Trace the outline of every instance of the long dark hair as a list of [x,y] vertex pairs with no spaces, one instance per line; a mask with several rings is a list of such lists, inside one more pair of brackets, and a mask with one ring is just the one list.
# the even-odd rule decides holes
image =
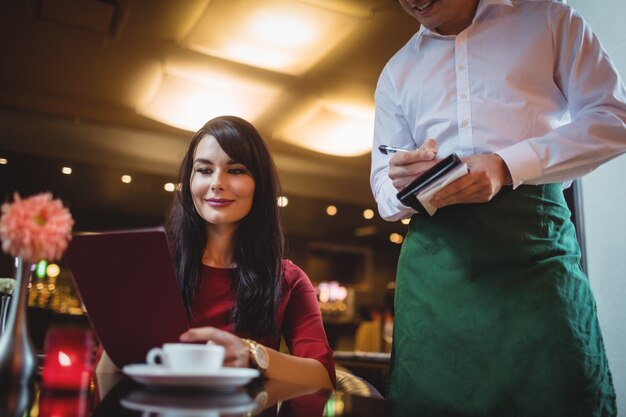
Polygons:
[[231,311],[231,319],[237,332],[257,336],[277,333],[275,326],[275,315],[281,292],[282,265],[284,242],[280,219],[280,210],[277,203],[280,188],[275,165],[260,134],[249,122],[234,116],[221,116],[211,120],[195,133],[180,167],[179,174],[180,188],[177,192],[166,223],[169,235],[180,288],[188,313],[191,316],[194,295],[202,276],[202,256],[207,243],[206,222],[198,213],[194,205],[190,189],[194,153],[199,142],[207,135],[213,136],[226,154],[235,161],[244,165],[250,172],[255,181],[255,189],[251,211],[240,222],[235,235],[233,260],[237,266],[236,272],[237,276],[233,283],[237,298]]

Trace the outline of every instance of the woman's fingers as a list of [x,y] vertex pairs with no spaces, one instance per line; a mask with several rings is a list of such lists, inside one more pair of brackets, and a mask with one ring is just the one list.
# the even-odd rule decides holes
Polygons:
[[193,328],[182,334],[179,339],[183,342],[205,342],[218,344],[224,346],[225,350],[224,366],[239,367],[246,367],[248,364],[248,348],[241,338],[231,333],[212,327],[201,327],[199,328]]
[[203,327],[199,328],[194,328],[190,329],[181,335],[179,339],[184,342],[206,342],[215,338],[217,333],[219,330],[215,328],[209,327]]

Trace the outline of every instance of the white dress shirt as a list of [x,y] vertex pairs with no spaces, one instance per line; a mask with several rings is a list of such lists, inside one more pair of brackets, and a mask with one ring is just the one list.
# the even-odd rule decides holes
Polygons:
[[494,152],[500,155],[510,170],[514,189],[522,184],[568,183],[626,151],[626,91],[615,67],[586,22],[569,6],[551,0],[481,0],[472,24],[456,36],[443,36],[422,27],[386,65],[379,79],[376,91],[376,115],[372,156],[371,185],[381,216],[389,221],[411,216],[416,211],[402,205],[396,198],[397,192],[388,176],[388,156],[378,153],[378,146],[384,144],[416,150],[429,137],[438,141],[438,158],[456,152],[460,157]]

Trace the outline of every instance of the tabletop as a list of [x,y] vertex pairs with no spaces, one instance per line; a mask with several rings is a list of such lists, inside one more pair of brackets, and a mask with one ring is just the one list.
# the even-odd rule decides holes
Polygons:
[[93,378],[88,388],[79,392],[61,392],[42,389],[38,380],[25,387],[0,387],[0,415],[10,417],[159,417],[273,416],[343,416],[368,417],[393,415],[393,402],[385,400],[358,396],[339,391],[319,390],[274,380],[256,380],[244,387],[215,390],[159,388],[140,385],[122,374],[104,374]]

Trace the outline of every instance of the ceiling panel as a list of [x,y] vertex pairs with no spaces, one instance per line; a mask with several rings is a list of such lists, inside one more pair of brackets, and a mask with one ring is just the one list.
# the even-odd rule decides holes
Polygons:
[[[317,204],[332,202],[364,208],[374,205],[369,186],[369,154],[355,157],[339,157],[309,150],[282,140],[279,133],[301,112],[313,103],[331,103],[347,100],[372,103],[377,78],[385,63],[416,31],[416,23],[403,13],[395,0],[291,0],[305,5],[348,15],[358,22],[357,27],[305,70],[296,74],[286,74],[187,50],[184,40],[204,11],[214,6],[227,7],[229,0],[117,0],[9,0],[0,2],[0,154],[23,155],[42,160],[90,165],[95,170],[132,170],[135,174],[168,178],[175,176],[178,164],[192,133],[152,119],[139,112],[165,70],[176,62],[199,68],[216,69],[278,85],[280,93],[254,120],[275,157],[285,192],[294,198]],[[86,192],[95,184],[75,176],[76,185],[63,190],[65,197],[92,211],[102,210],[108,204],[117,207],[111,190],[119,184],[96,184],[101,193]],[[297,210],[307,216],[291,223],[326,224],[316,211]],[[163,203],[147,204],[128,202],[119,205],[140,218],[142,207],[161,207]],[[345,228],[352,230],[363,225],[357,215]],[[224,15],[224,37],[232,23]],[[155,212],[146,208],[145,217],[151,219]],[[136,194],[148,198],[151,188]],[[30,191],[37,184],[33,179],[30,186],[20,183]],[[329,237],[334,226],[328,225]],[[104,31],[110,21],[111,31]]]

